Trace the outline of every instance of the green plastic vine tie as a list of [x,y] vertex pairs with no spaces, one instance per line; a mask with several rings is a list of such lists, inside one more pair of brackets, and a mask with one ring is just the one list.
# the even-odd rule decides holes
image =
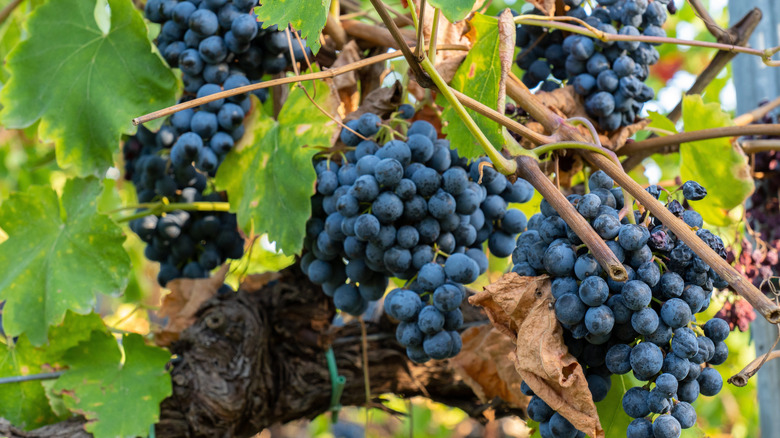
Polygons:
[[[453,107],[461,120],[465,123],[470,132],[476,139],[497,170],[503,174],[507,175],[514,174],[517,169],[517,163],[513,160],[509,160],[505,158],[494,148],[485,135],[480,129],[465,108],[457,98],[430,61],[426,56],[420,63],[423,69],[428,73],[435,84],[451,106]],[[524,151],[523,155],[527,155],[537,160],[536,155],[529,151]]]
[[148,438],[156,438],[155,427],[155,425],[153,424],[151,425],[150,426],[149,431]]
[[337,366],[335,356],[332,347],[326,351],[326,355],[331,382],[332,390],[331,397],[331,401],[329,409],[332,414],[332,423],[338,423],[338,416],[341,406],[340,401],[346,381],[346,378],[342,375],[338,374]]

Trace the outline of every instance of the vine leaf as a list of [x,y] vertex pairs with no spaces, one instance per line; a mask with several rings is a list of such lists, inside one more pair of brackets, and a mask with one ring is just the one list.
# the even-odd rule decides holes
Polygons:
[[[26,335],[20,336],[14,344],[0,344],[0,377],[22,376],[55,370],[61,368],[62,355],[70,348],[89,338],[92,332],[106,329],[99,315],[93,313],[83,316],[68,312],[62,325],[51,327],[49,331],[49,343],[45,348],[33,347]],[[4,384],[0,396],[0,417],[7,419],[14,425],[27,429],[33,429],[58,420],[61,415],[52,411],[43,386],[43,381],[28,381],[26,382]]]
[[[480,14],[476,14],[470,21],[471,29],[468,35],[469,39],[475,42],[468,55],[458,69],[450,83],[453,88],[492,108],[497,105],[499,94],[499,84],[501,80],[501,67],[498,19]],[[458,150],[460,155],[467,158],[476,158],[484,153],[454,109],[446,104],[441,119],[447,123],[442,130],[450,140],[451,147]],[[466,109],[493,146],[500,150],[504,142],[500,125],[474,111]]]
[[174,104],[176,78],[159,56],[153,53],[143,19],[131,2],[120,0],[107,0],[110,10],[110,30],[105,35],[95,19],[95,1],[61,0],[50,1],[35,9],[27,23],[29,38],[18,44],[8,57],[6,67],[12,76],[0,93],[0,119],[7,128],[23,128],[41,120],[38,130],[41,140],[54,142],[58,165],[71,168],[81,176],[102,173],[113,163],[112,154],[117,150],[121,135],[133,132],[132,117]]
[[[746,155],[727,138],[717,138],[681,144],[680,149],[681,177],[683,181],[694,180],[703,185],[710,193],[702,200],[693,202],[694,206],[706,222],[714,225],[725,226],[731,222],[727,212],[740,205],[754,191],[754,185]],[[683,119],[686,132],[734,125],[729,114],[722,112],[718,103],[704,103],[700,95],[686,95],[683,100]]]
[[130,260],[123,247],[124,237],[120,228],[106,216],[97,212],[96,203],[102,189],[97,179],[91,177],[86,179],[73,179],[66,182],[61,200],[50,187],[32,186],[27,191],[12,194],[0,210],[0,226],[10,236],[0,247],[0,300],[6,300],[3,316],[3,328],[8,336],[17,336],[25,332],[34,346],[46,343],[48,326],[61,322],[67,310],[86,314],[94,305],[96,292],[116,294],[122,291],[127,283],[130,269]]
[[[247,233],[267,233],[270,240],[287,255],[298,253],[302,247],[306,222],[311,215],[311,202],[316,176],[312,163],[312,156],[319,150],[315,147],[329,147],[339,125],[315,108],[302,89],[296,86],[291,91],[276,121],[264,114],[255,114],[251,126],[247,130],[248,144],[239,151],[233,150],[226,157],[216,174],[216,184],[219,190],[227,190],[231,212],[237,213],[239,226]],[[305,84],[309,94],[325,112],[335,115],[339,102],[326,81]]]
[[464,19],[471,11],[474,6],[476,0],[430,0],[429,3],[434,7],[440,9],[442,13],[447,19],[449,21],[453,23]]
[[[283,29],[290,25],[300,33],[301,38],[305,38],[313,53],[317,54],[321,46],[319,37],[325,25],[332,0],[263,0],[263,4],[255,8],[254,12],[258,16],[258,21],[263,22],[263,29],[275,25],[280,29]],[[292,44],[297,44],[294,38]]]
[[70,368],[53,386],[53,391],[62,395],[65,404],[69,410],[84,415],[87,420],[85,429],[97,438],[124,436],[147,436],[150,426],[158,421],[161,401],[171,394],[171,379],[165,367],[171,356],[165,349],[145,345],[142,335],[132,334],[122,337],[123,360],[119,345],[110,333],[93,333],[89,339],[72,348],[65,354],[64,359]]

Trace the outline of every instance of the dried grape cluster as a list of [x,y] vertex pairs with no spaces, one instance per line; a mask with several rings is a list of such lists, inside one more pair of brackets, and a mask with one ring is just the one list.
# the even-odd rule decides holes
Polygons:
[[[315,161],[317,176],[317,194],[312,198],[313,216],[307,224],[306,253],[301,260],[301,267],[311,281],[322,286],[324,293],[333,297],[337,309],[353,315],[361,315],[371,302],[383,298],[390,276],[407,281],[406,286],[389,292],[384,302],[385,313],[400,322],[396,333],[398,341],[407,348],[407,354],[415,362],[452,357],[461,350],[459,329],[463,321],[460,306],[466,295],[463,285],[473,282],[488,269],[488,260],[483,248],[485,241],[491,253],[499,257],[508,257],[514,249],[515,236],[526,227],[526,217],[522,212],[508,207],[508,203],[524,203],[531,199],[534,192],[530,184],[521,179],[511,182],[481,159],[470,164],[450,148],[449,140],[439,139],[436,129],[426,121],[414,121],[405,133],[405,140],[390,139],[381,146],[372,138],[383,136],[379,125],[386,125],[376,114],[368,113],[348,122],[340,138],[349,149],[340,165],[323,157]],[[397,113],[406,117],[414,115],[413,107],[404,104]]]
[[[623,264],[628,274],[628,281],[618,282],[608,277],[580,240],[547,202],[542,201],[541,212],[529,220],[527,230],[518,237],[516,250],[513,254],[514,272],[524,276],[547,274],[551,277],[555,314],[564,329],[564,339],[569,351],[582,364],[594,402],[603,400],[611,388],[611,375],[633,372],[634,377],[647,384],[627,390],[622,402],[625,412],[634,419],[627,431],[628,438],[657,437],[679,437],[682,429],[693,427],[697,415],[691,405],[699,395],[712,396],[719,392],[723,384],[720,374],[710,366],[722,364],[728,356],[728,349],[724,341],[730,332],[728,322],[717,318],[698,323],[695,315],[709,308],[713,288],[724,288],[728,285],[683,242],[654,217],[636,212],[637,225],[619,217],[624,201],[622,192],[605,173],[598,171],[589,177],[590,192],[584,195],[570,195],[568,199]],[[682,203],[669,193],[666,207],[693,229],[704,242],[724,258],[726,254],[721,239],[705,229],[700,214],[683,206],[688,202],[703,199],[707,192],[701,185],[689,180],[680,188]],[[541,398],[534,396],[528,408],[529,417],[539,422],[543,437],[574,437],[579,433],[567,420],[552,410]],[[647,190],[658,199],[663,189],[652,185]]]

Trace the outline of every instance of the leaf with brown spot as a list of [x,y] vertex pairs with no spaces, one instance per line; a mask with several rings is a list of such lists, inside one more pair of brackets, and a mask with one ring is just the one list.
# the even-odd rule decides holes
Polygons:
[[495,327],[515,341],[515,351],[509,354],[516,370],[537,396],[541,397],[549,406],[569,420],[573,425],[593,438],[601,438],[605,436],[581,366],[568,350],[563,340],[562,329],[555,316],[549,276],[521,277],[514,273],[509,273],[468,299],[472,304],[484,307]]
[[160,346],[168,346],[179,338],[181,332],[192,325],[196,319],[195,315],[202,304],[215,295],[224,282],[230,265],[224,264],[214,276],[204,279],[192,279],[182,278],[170,281],[167,286],[172,291],[163,297],[161,306],[157,313],[159,317],[167,317],[168,321],[166,325],[155,333],[155,343]]
[[531,397],[524,396],[520,391],[521,378],[515,369],[514,363],[508,356],[515,348],[513,341],[497,329],[489,325],[483,325],[469,328],[462,333],[463,347],[460,354],[450,360],[453,367],[479,398],[481,402],[486,403],[497,397],[509,403],[514,407],[525,409]]

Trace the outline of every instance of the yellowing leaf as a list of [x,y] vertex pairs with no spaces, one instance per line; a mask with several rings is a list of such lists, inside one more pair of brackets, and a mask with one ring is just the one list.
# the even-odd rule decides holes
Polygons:
[[[695,180],[707,189],[708,195],[701,201],[694,201],[693,205],[702,215],[705,221],[712,224],[721,224],[730,222],[725,212],[741,204],[754,191],[754,185],[747,159],[743,152],[726,138],[718,138],[687,143],[680,145],[681,177],[683,181]],[[686,132],[733,125],[729,115],[721,111],[719,104],[715,103],[704,104],[700,95],[685,95],[683,102],[683,117]]]

